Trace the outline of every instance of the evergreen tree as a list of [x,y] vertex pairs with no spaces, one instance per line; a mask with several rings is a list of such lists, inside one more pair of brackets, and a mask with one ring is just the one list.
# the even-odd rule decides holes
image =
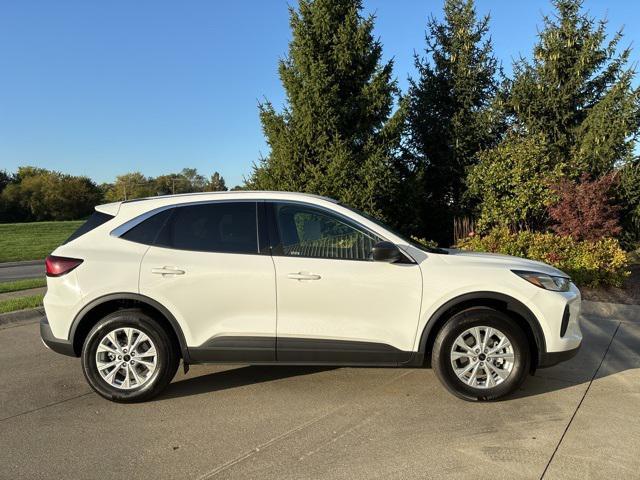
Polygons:
[[454,216],[470,213],[465,197],[467,168],[476,163],[476,156],[479,151],[495,144],[502,129],[501,113],[496,108],[500,73],[488,34],[489,16],[478,19],[473,0],[445,0],[443,22],[430,18],[427,24],[425,58],[415,55],[415,64],[419,75],[417,79],[411,79],[408,95],[408,128],[407,145],[415,168],[422,226],[421,236],[426,236],[445,244],[451,244]]
[[[534,48],[532,60],[520,59],[514,65],[514,77],[503,105],[510,117],[512,130],[521,140],[536,138],[540,159],[533,178],[525,181],[538,186],[538,202],[548,206],[552,203],[551,185],[562,175],[580,183],[596,179],[631,161],[636,138],[640,127],[640,90],[631,87],[635,72],[627,66],[631,49],[617,50],[623,35],[619,31],[607,42],[606,20],[597,21],[582,11],[582,2],[578,0],[554,0],[555,16],[543,16],[544,27]],[[473,170],[470,177],[474,192],[481,200],[479,225],[484,228],[504,224],[516,225],[520,228],[544,230],[549,226],[548,216],[531,210],[523,203],[524,197],[514,196],[514,190],[506,189],[502,178],[516,179],[521,175],[516,157],[522,154],[515,148],[510,134],[498,146],[483,153],[480,165]],[[486,175],[496,158],[511,158],[500,175]],[[519,218],[501,218],[512,207],[524,214],[525,223]]]
[[550,154],[557,164],[564,164],[566,173],[578,179],[584,172],[595,178],[610,171],[618,164],[626,162],[632,157],[636,134],[640,126],[640,91],[631,87],[635,72],[627,66],[630,52],[629,47],[618,53],[618,47],[622,39],[621,30],[607,42],[606,20],[597,21],[582,10],[582,0],[554,0],[555,16],[543,16],[544,27],[534,48],[532,61],[521,59],[514,65],[514,78],[507,103],[517,122],[531,134],[543,134],[550,149]]
[[287,102],[282,112],[277,112],[272,104],[266,101],[259,106],[262,125],[271,152],[255,166],[248,184],[251,188],[308,192],[330,196],[373,214],[382,215],[384,206],[389,204],[398,182],[394,154],[399,145],[402,126],[402,110],[392,114],[397,87],[392,75],[392,61],[382,64],[382,44],[373,37],[374,16],[361,16],[362,4],[361,0],[300,0],[298,9],[290,9],[291,40],[287,57],[279,62],[279,74],[286,93]]
[[224,179],[220,174],[220,173],[216,171],[211,176],[206,188],[207,191],[227,191],[226,183]]

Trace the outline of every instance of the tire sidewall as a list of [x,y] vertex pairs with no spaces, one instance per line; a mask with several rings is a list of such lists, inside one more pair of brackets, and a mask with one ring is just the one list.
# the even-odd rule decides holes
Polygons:
[[[125,402],[132,402],[141,401],[157,394],[159,389],[164,388],[165,385],[160,385],[171,370],[171,357],[173,353],[170,341],[163,329],[154,323],[152,319],[141,312],[116,312],[107,316],[98,322],[90,332],[84,342],[81,358],[84,375],[90,386],[100,395],[112,401]],[[96,362],[96,352],[100,341],[110,332],[117,328],[133,327],[147,334],[156,347],[157,355],[157,365],[152,377],[141,386],[130,390],[119,389],[108,384],[101,376],[97,369]]]
[[[509,317],[501,312],[486,308],[463,311],[453,316],[438,334],[434,346],[432,362],[437,375],[449,390],[457,396],[466,400],[495,400],[511,393],[519,387],[527,376],[530,365],[530,355],[528,343],[525,335],[521,328]],[[451,361],[451,349],[456,338],[466,330],[476,326],[483,326],[490,327],[500,330],[508,339],[513,346],[514,354],[514,363],[513,368],[509,376],[505,381],[494,387],[486,389],[474,388],[461,381],[455,373]]]

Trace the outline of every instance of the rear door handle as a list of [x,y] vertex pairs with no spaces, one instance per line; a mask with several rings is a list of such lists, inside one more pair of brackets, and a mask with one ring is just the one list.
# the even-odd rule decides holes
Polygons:
[[158,268],[152,268],[151,272],[154,274],[158,274],[163,276],[184,275],[185,273],[186,272],[175,267],[165,266],[164,267]]
[[289,273],[288,276],[289,279],[302,280],[317,280],[321,279],[321,276],[317,274],[313,274],[304,272],[298,272],[296,273]]

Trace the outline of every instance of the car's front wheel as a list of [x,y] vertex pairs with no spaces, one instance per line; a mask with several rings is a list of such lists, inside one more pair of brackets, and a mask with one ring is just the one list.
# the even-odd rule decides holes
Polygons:
[[101,319],[88,334],[82,349],[82,367],[87,381],[96,392],[107,399],[118,402],[137,402],[147,400],[155,396],[163,390],[174,376],[179,364],[179,357],[174,345],[165,329],[142,311],[137,309],[128,309],[114,312]]
[[526,336],[522,329],[507,315],[499,311],[485,307],[474,307],[458,313],[450,318],[437,335],[432,352],[432,365],[438,377],[451,393],[466,400],[495,400],[513,392],[521,385],[530,369],[530,353]]

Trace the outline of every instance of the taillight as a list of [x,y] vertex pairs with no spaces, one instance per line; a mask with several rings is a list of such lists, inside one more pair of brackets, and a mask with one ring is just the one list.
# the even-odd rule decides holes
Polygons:
[[46,271],[46,275],[50,277],[56,277],[64,275],[68,273],[74,269],[81,264],[84,260],[79,259],[64,257],[49,255],[45,261]]

